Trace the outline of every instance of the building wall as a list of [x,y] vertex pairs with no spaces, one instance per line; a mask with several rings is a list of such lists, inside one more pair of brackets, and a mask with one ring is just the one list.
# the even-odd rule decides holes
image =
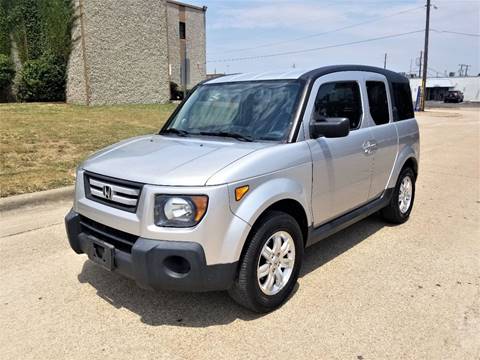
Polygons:
[[[427,88],[432,88],[437,86],[442,87],[447,87],[451,90],[458,90],[463,92],[464,96],[464,101],[469,101],[476,102],[480,101],[480,77],[453,77],[435,78],[431,78],[427,79]],[[418,89],[421,85],[421,78],[416,78],[414,79],[410,79],[410,86],[411,88],[413,101],[416,101]]]
[[73,32],[74,45],[68,68],[67,102],[95,105],[137,103],[164,103],[170,100],[169,89],[166,5],[165,0],[76,0],[77,11],[83,8],[83,33],[81,19],[77,20]]
[[186,34],[187,46],[187,56],[190,60],[190,74],[188,86],[186,87],[191,88],[201,81],[206,80],[206,55],[205,12],[200,13],[200,11],[188,7],[185,12],[187,28]]
[[84,53],[82,49],[81,23],[80,14],[80,5],[79,0],[74,1],[75,12],[74,17],[75,21],[72,28],[72,48],[67,67],[67,81],[66,96],[67,102],[86,105],[87,104],[86,85],[85,76],[86,76],[84,64]]
[[183,6],[176,2],[167,2],[168,39],[170,79],[181,87],[182,82],[181,75],[181,65],[184,59],[182,53],[183,42],[180,38],[179,29],[179,21],[184,21],[186,24],[186,56],[189,61],[189,65],[187,88],[190,89],[198,83],[206,78],[206,49],[205,26],[205,10],[195,7]]
[[175,4],[167,2],[167,16],[168,30],[169,68],[170,80],[174,82],[179,86],[181,82],[180,71],[181,73],[180,64],[181,61],[180,56],[180,51],[179,22],[179,6]]

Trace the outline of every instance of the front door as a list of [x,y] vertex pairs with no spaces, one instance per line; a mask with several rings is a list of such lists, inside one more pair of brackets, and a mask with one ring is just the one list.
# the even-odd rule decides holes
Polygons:
[[[370,129],[364,125],[364,109],[363,102],[365,89],[362,83],[362,72],[342,72],[324,76],[317,80],[313,86],[306,112],[304,120],[307,142],[311,150],[313,166],[312,193],[312,210],[315,227],[357,208],[367,202],[370,188],[373,159],[370,149],[370,145],[373,140]],[[314,117],[336,118],[345,117],[350,120],[350,132],[347,137],[339,138],[327,138],[309,139],[308,125]]]

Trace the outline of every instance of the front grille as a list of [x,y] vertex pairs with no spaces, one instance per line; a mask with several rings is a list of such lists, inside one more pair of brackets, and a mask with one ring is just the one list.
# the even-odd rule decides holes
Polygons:
[[86,172],[84,180],[86,197],[92,200],[123,210],[131,212],[136,212],[143,184],[129,181],[112,178],[101,175]]
[[89,235],[93,236],[98,239],[106,242],[112,245],[117,249],[124,252],[131,253],[132,247],[138,238],[138,236],[118,230],[102,224],[90,219],[80,215],[80,220],[81,232]]

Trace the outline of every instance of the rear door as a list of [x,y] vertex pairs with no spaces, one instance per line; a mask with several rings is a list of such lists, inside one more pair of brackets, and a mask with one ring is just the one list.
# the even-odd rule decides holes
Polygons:
[[[312,188],[312,210],[315,226],[319,225],[350,211],[362,205],[367,201],[370,187],[373,156],[367,151],[369,142],[373,139],[370,130],[364,123],[365,113],[363,104],[365,99],[364,88],[362,84],[363,76],[361,72],[340,72],[323,76],[314,82],[305,113],[304,121],[305,137],[311,151],[313,171]],[[310,139],[309,125],[316,113],[324,117],[347,117],[350,121],[350,133],[347,137],[339,138],[326,138]]]
[[373,156],[373,164],[372,180],[369,193],[369,199],[374,199],[381,195],[385,189],[393,169],[398,150],[398,137],[397,130],[393,122],[392,103],[388,83],[385,77],[381,74],[369,73],[365,73],[365,86],[367,94],[367,111],[366,120],[369,124],[373,138],[370,150]]

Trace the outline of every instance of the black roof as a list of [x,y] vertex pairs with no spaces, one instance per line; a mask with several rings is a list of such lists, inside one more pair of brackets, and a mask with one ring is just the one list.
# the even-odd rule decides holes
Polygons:
[[315,80],[320,77],[331,73],[347,71],[361,71],[377,73],[385,76],[389,82],[396,82],[407,83],[410,81],[406,77],[396,72],[377,67],[361,65],[334,65],[332,66],[327,66],[306,72],[299,78],[301,79],[309,81]]

